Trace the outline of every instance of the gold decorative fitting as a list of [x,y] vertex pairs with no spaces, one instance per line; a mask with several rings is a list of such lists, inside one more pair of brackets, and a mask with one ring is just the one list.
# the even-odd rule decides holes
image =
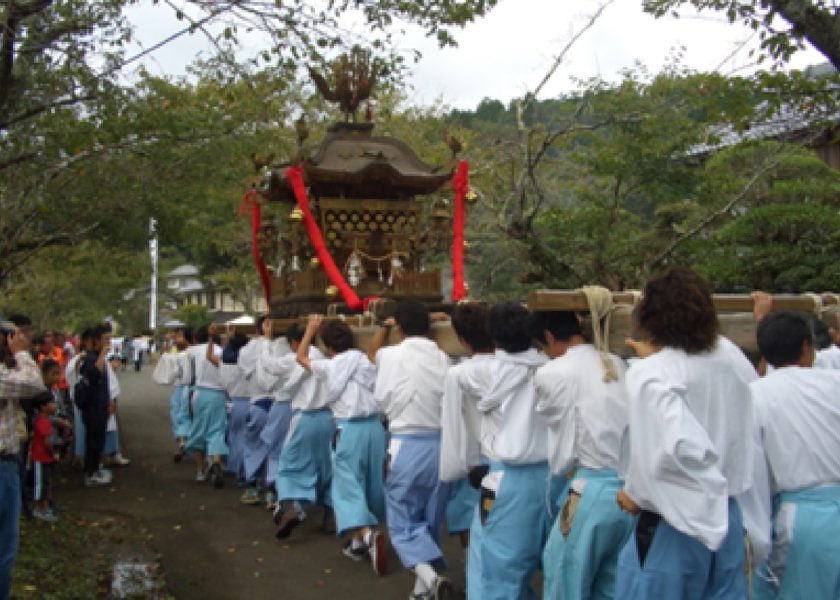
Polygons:
[[303,220],[304,215],[303,211],[299,208],[294,208],[288,215],[289,220],[293,222],[299,222]]
[[475,203],[478,199],[478,195],[471,189],[465,194],[465,200],[470,203]]
[[463,244],[463,248],[466,250],[470,248],[471,246],[470,242],[469,242],[466,240],[464,240]]
[[312,257],[310,260],[310,265],[313,269],[317,269],[318,268],[320,264],[320,260],[316,257]]
[[330,285],[325,289],[325,293],[327,297],[331,299],[335,298],[338,294],[339,290],[338,289],[335,285]]
[[438,201],[434,204],[431,217],[437,223],[441,223],[447,221],[450,217],[448,208],[445,201]]

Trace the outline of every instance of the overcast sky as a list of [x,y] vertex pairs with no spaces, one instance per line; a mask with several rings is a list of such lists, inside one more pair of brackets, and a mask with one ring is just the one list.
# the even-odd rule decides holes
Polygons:
[[[401,44],[407,49],[418,48],[424,56],[414,67],[410,81],[413,102],[423,104],[439,101],[458,108],[473,108],[485,97],[497,98],[505,102],[536,87],[557,55],[576,31],[580,30],[599,4],[591,0],[501,0],[500,4],[487,16],[458,33],[459,48],[441,50],[418,31],[410,31]],[[576,44],[540,97],[550,97],[575,88],[574,80],[599,76],[613,81],[622,70],[641,62],[652,72],[657,72],[676,50],[682,53],[682,65],[701,71],[717,70],[725,73],[740,72],[750,62],[748,51],[759,43],[750,30],[727,22],[717,13],[686,14],[680,19],[669,18],[657,19],[643,12],[640,0],[615,0],[598,21]],[[144,68],[155,74],[183,75],[186,66],[201,52],[209,53],[209,44],[201,34],[182,36],[143,60]],[[138,38],[146,48],[184,27],[167,7],[148,3],[131,9],[130,18],[135,25]],[[826,60],[818,53],[809,49],[796,55],[790,66],[800,68]]]

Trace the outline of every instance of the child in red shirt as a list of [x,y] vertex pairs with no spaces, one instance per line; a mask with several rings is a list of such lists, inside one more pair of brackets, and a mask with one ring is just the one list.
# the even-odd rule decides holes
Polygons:
[[50,508],[49,503],[52,497],[52,475],[53,465],[55,461],[52,442],[53,428],[51,417],[57,410],[56,402],[51,393],[43,392],[32,399],[32,407],[37,412],[33,422],[32,443],[30,449],[30,454],[32,462],[34,483],[34,497],[36,505],[33,515],[37,519],[54,523],[57,519]]

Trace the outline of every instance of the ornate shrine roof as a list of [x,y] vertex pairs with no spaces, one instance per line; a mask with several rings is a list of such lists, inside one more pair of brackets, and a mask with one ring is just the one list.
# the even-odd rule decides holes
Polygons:
[[[432,193],[438,190],[451,179],[452,173],[439,167],[433,167],[422,161],[408,145],[393,137],[373,135],[374,123],[338,123],[330,128],[327,135],[313,155],[305,159],[303,164],[304,178],[313,195],[320,197],[369,198],[383,199],[402,198]],[[272,170],[267,188],[262,193],[269,201],[293,201],[292,192],[283,174],[287,163]]]

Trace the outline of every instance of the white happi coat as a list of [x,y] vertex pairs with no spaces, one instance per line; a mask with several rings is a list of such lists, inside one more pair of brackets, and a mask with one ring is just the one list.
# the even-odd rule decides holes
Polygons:
[[509,353],[497,349],[488,364],[489,378],[486,390],[477,404],[477,409],[482,415],[482,452],[492,460],[517,465],[532,464],[547,460],[547,425],[537,417],[535,410],[537,401],[534,376],[538,368],[546,363],[547,357],[535,349],[517,353]]
[[737,347],[725,338],[719,337],[713,351],[691,355],[675,348],[666,348],[646,358],[633,363],[626,375],[629,398],[629,455],[619,474],[624,479],[626,492],[641,508],[658,513],[674,528],[699,541],[714,552],[721,546],[728,532],[728,499],[748,490],[752,486],[754,451],[752,435],[753,413],[749,382],[756,375],[751,365]]
[[536,410],[548,426],[549,463],[553,474],[563,474],[575,465],[595,470],[606,469],[617,470],[623,436],[628,422],[627,407],[628,403],[624,378],[626,367],[619,357],[610,355],[618,380],[607,382],[603,380],[604,368],[600,353],[592,344],[581,344],[569,348],[565,355],[552,360],[538,370],[535,379],[537,394]]
[[314,360],[310,362],[313,375],[326,386],[327,401],[336,419],[351,419],[368,417],[380,412],[373,395],[376,378],[376,369],[365,354],[357,349],[350,349],[336,355],[330,359]]
[[489,368],[493,359],[493,353],[479,353],[450,368],[447,373],[444,385],[444,395],[441,416],[441,441],[440,478],[444,481],[455,481],[468,475],[470,468],[480,463],[482,432],[482,417],[476,405],[486,391],[490,381],[490,373]]
[[442,396],[445,376],[450,363],[449,359],[438,347],[435,342],[425,337],[410,336],[396,346],[381,348],[376,355],[377,374],[374,397],[381,410],[389,420],[389,429],[396,433],[408,433],[432,429],[440,429]]

